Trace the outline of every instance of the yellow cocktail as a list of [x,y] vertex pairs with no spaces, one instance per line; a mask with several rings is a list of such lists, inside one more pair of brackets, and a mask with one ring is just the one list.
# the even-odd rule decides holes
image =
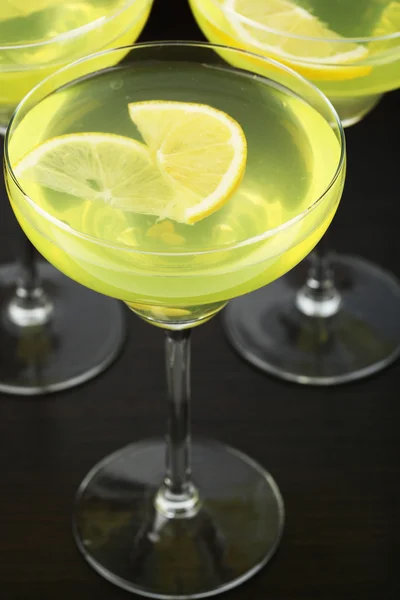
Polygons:
[[102,461],[83,482],[78,493],[74,523],[75,540],[87,560],[101,575],[124,589],[155,598],[202,598],[231,588],[248,579],[269,560],[279,543],[285,513],[279,491],[271,476],[252,460],[233,449],[189,439],[189,411],[190,331],[219,311],[228,300],[264,285],[283,274],[313,248],[331,221],[340,199],[345,175],[344,133],[334,109],[313,85],[281,65],[261,59],[269,79],[231,65],[252,59],[242,51],[193,43],[159,43],[134,46],[120,66],[104,69],[104,62],[117,64],[121,49],[95,56],[68,67],[38,86],[20,105],[9,127],[6,145],[6,179],[11,204],[22,227],[33,243],[56,267],[87,287],[120,299],[145,320],[166,329],[166,360],[169,406],[166,463],[164,468],[165,441],[135,443]]

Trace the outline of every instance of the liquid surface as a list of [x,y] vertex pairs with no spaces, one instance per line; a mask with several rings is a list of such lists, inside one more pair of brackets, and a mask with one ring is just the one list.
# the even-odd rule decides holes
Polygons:
[[79,58],[104,48],[132,43],[138,36],[148,16],[151,0],[80,0],[61,2],[57,0],[1,0],[0,7],[0,125],[6,124],[12,111],[25,94],[42,79],[58,68]]
[[[282,24],[282,31],[268,36],[269,49],[263,48],[256,42],[260,40],[260,29],[240,20],[237,15],[229,9],[230,0],[189,0],[196,19],[208,39],[213,42],[242,48],[266,55],[281,61],[316,83],[333,102],[345,124],[350,124],[358,120],[372,108],[379,99],[381,94],[400,86],[400,38],[384,41],[368,41],[356,43],[352,48],[355,52],[354,59],[343,57],[323,62],[318,60],[318,54],[321,49],[319,42],[311,40],[305,40],[298,42],[291,40],[287,47],[293,57],[281,54],[279,47],[286,32],[290,35],[291,31],[285,30],[285,20],[279,19]],[[293,0],[292,5],[294,10],[303,9],[315,19],[309,19],[310,37],[316,36],[315,32],[321,27],[329,29],[336,38],[332,46],[338,54],[346,51],[350,48],[337,41],[337,35],[346,38],[358,38],[392,34],[400,29],[400,2],[395,0],[304,0]],[[307,35],[307,18],[303,18],[301,35]],[[276,0],[265,0],[263,7],[275,5]],[[293,20],[286,21],[293,27]],[[246,33],[243,37],[243,23]]]
[[[118,67],[66,87],[38,104],[18,126],[11,139],[10,157],[14,165],[29,150],[45,140],[69,133],[99,132],[116,134],[143,141],[129,117],[127,103],[148,100],[171,100],[207,104],[224,111],[239,122],[247,138],[248,150],[247,166],[242,183],[224,207],[194,225],[186,225],[117,209],[101,201],[90,201],[43,188],[33,183],[26,184],[25,191],[41,209],[64,224],[60,227],[52,224],[27,204],[9,179],[13,207],[25,231],[42,253],[60,269],[83,284],[132,304],[142,303],[170,307],[180,307],[189,312],[197,305],[220,303],[265,284],[287,271],[310,251],[328,225],[336,209],[343,183],[343,172],[322,203],[305,218],[267,239],[248,245],[239,245],[257,236],[262,236],[289,221],[310,207],[328,187],[337,169],[340,157],[340,144],[330,126],[316,110],[286,89],[270,81],[226,68],[201,66],[190,63],[153,64],[151,68],[138,62],[134,68]],[[68,232],[68,226],[76,232],[97,239],[91,240]],[[37,122],[46,124],[38,129]]]

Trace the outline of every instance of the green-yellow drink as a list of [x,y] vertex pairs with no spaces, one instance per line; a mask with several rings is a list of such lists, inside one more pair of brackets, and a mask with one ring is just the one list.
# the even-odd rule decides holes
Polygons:
[[[289,270],[310,252],[327,228],[337,208],[343,185],[344,171],[340,136],[316,108],[278,83],[224,66],[172,60],[164,63],[150,62],[116,67],[73,82],[40,101],[31,95],[32,107],[20,121],[10,127],[9,160],[14,167],[28,151],[47,140],[68,134],[93,132],[119,135],[143,141],[128,114],[128,103],[153,100],[169,100],[205,104],[224,111],[240,124],[247,138],[248,152],[246,172],[238,189],[221,209],[191,226],[123,210],[102,201],[93,201],[45,188],[38,182],[22,182],[24,197],[8,170],[7,185],[13,209],[24,231],[41,253],[59,269],[75,280],[99,292],[125,301],[141,315],[158,321],[179,320],[188,321],[203,320],[214,313],[230,299],[265,285]],[[80,74],[79,64],[74,70]]]
[[[75,540],[86,559],[103,577],[126,590],[153,598],[203,598],[237,586],[264,566],[279,545],[284,521],[284,507],[278,488],[270,474],[240,452],[217,444],[195,443],[192,452],[189,428],[190,366],[190,329],[211,317],[233,297],[260,287],[287,271],[315,246],[333,216],[341,195],[345,172],[345,142],[339,118],[326,98],[307,81],[278,64],[264,60],[269,79],[230,66],[246,54],[205,44],[156,42],[131,46],[120,64],[121,49],[84,59],[47,78],[21,101],[5,134],[5,163],[7,191],[18,221],[37,249],[59,269],[85,286],[122,300],[146,320],[166,329],[166,361],[169,409],[166,462],[162,442],[145,441],[113,454],[90,472],[78,491],[73,522]],[[195,456],[196,481],[191,481],[190,455]],[[117,65],[104,71],[103,63]],[[79,324],[88,316],[80,313]]]
[[199,25],[208,39],[213,42],[241,48],[273,58],[293,68],[316,84],[331,99],[345,124],[355,123],[374,106],[382,94],[400,86],[400,1],[393,0],[262,0],[189,0],[193,11]]
[[6,125],[15,107],[25,94],[41,80],[60,67],[75,60],[98,50],[130,44],[138,37],[147,19],[152,0],[67,0],[63,2],[59,0],[1,0],[0,7],[0,125]]

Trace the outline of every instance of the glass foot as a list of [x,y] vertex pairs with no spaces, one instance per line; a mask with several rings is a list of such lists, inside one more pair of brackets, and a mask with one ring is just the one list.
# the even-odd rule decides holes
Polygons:
[[156,493],[163,481],[165,470],[165,441],[159,440],[130,445],[110,456],[94,467],[82,483],[77,496],[74,520],[74,535],[79,548],[90,565],[105,578],[123,589],[148,597],[166,599],[201,598],[220,593],[244,582],[262,568],[275,552],[281,537],[284,518],[283,502],[276,484],[269,474],[248,457],[230,448],[211,442],[194,442],[192,452],[193,483],[199,488],[201,501],[199,511],[190,518],[170,519],[154,509],[154,500]]
[[400,283],[393,276],[366,260],[348,256],[336,256],[331,262],[337,288],[341,296],[341,302],[338,312],[333,316],[325,318],[306,316],[297,309],[295,303],[297,293],[306,280],[307,265],[303,264],[285,276],[264,288],[232,301],[223,313],[225,333],[233,346],[241,356],[260,369],[287,380],[303,384],[332,385],[363,378],[379,371],[394,361],[400,354]]
[[94,377],[110,365],[119,353],[125,338],[125,323],[122,305],[118,302],[107,298],[87,289],[68,278],[44,261],[39,261],[39,273],[45,293],[52,302],[52,309],[48,323],[40,326],[18,326],[10,319],[9,308],[11,299],[14,295],[18,273],[17,265],[11,264],[0,266],[0,304],[1,308],[0,335],[0,391],[18,395],[35,395],[58,391],[78,385]]

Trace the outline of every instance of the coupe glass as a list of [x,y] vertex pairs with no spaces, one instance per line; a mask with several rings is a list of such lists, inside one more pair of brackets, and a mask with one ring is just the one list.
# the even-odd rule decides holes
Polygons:
[[[236,300],[224,312],[224,324],[227,337],[241,356],[262,370],[288,380],[303,384],[332,385],[359,379],[379,371],[394,361],[400,355],[400,283],[392,274],[362,258],[331,253],[325,237],[310,258],[310,263],[278,280],[272,285]],[[246,6],[243,2],[228,0],[189,0],[200,27],[210,41],[243,48],[272,57],[287,64],[315,83],[333,103],[345,127],[355,124],[371,111],[386,92],[400,86],[400,31],[394,29],[400,25],[400,2],[391,0],[363,0],[356,2],[313,0],[285,3],[286,20],[294,10],[305,26],[310,21],[310,13],[306,13],[303,7],[341,33],[342,37],[306,37],[294,32],[274,29],[260,24],[234,10],[235,6]],[[265,15],[270,3],[272,11],[277,3],[264,1]],[[327,45],[332,50],[333,58],[325,58]],[[295,60],[297,50],[302,58]],[[319,53],[324,53],[324,59],[318,59]]]
[[[124,589],[155,598],[203,598],[231,588],[251,577],[271,558],[281,539],[284,517],[283,501],[274,480],[264,468],[238,450],[205,440],[190,441],[190,330],[215,315],[232,297],[259,287],[285,272],[308,253],[328,227],[340,200],[345,174],[345,151],[343,130],[334,109],[320,91],[297,74],[278,64],[242,51],[207,44],[162,42],[115,50],[79,61],[48,78],[24,99],[11,121],[6,140],[6,178],[11,205],[24,231],[43,254],[59,268],[78,281],[121,299],[140,317],[165,330],[168,417],[166,439],[136,442],[104,459],[87,474],[77,493],[73,525],[75,540],[88,563],[105,578]],[[57,118],[56,101],[60,104],[60,114],[69,116],[67,133],[94,131],[137,136],[127,110],[129,101],[169,100],[207,104],[224,111],[240,122],[247,139],[248,157],[245,177],[228,204],[196,225],[162,224],[154,217],[129,216],[112,205],[100,208],[88,203],[73,227],[57,218],[50,208],[44,211],[27,193],[15,170],[26,128],[34,128],[43,142],[66,131],[65,119]],[[263,205],[268,212],[269,199],[257,194],[257,178],[253,178],[265,156],[276,157],[277,149],[265,132],[287,142],[292,159],[280,173],[279,166],[287,159],[282,149],[271,167],[283,194],[288,178],[293,179],[293,197],[286,198],[294,216],[270,230],[262,218]],[[298,158],[303,166],[321,159],[332,166],[321,193],[309,199],[302,209],[296,203],[297,176],[293,166]],[[93,112],[82,119],[75,111],[82,98],[94,99]],[[249,60],[262,65],[271,78],[257,77],[247,67]],[[309,140],[313,140],[323,152],[334,148],[334,157],[310,152]],[[127,54],[121,67],[106,70],[103,63],[118,64],[120,55]],[[168,235],[162,250],[155,235],[156,230]],[[246,219],[257,234],[251,237],[241,228]],[[48,114],[48,122],[37,124],[37,114]],[[311,182],[319,181],[317,172],[310,171]],[[315,125],[304,129],[303,118]],[[27,141],[25,152],[35,146]]]
[[[118,302],[94,293],[80,286],[40,259],[34,247],[22,233],[19,240],[20,254],[14,263],[0,265],[0,391],[20,395],[30,395],[48,393],[75,386],[93,377],[110,365],[121,349],[126,333],[123,308]],[[4,135],[10,116],[20,100],[40,81],[64,65],[95,51],[131,43],[136,39],[145,24],[153,0],[113,0],[107,5],[90,0],[77,3],[33,0],[19,5],[7,2],[0,5],[0,134]]]

